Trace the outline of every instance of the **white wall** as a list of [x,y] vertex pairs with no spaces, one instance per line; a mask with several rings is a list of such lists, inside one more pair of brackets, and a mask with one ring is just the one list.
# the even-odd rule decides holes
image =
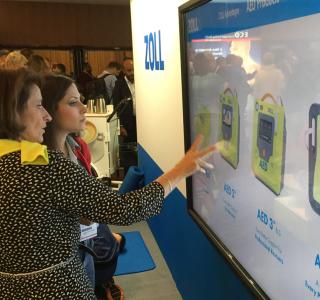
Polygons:
[[[184,154],[183,112],[182,101],[179,30],[178,7],[183,4],[186,0],[131,0],[131,10],[133,45],[133,50],[135,73],[135,84],[137,104],[137,118],[138,142],[161,168],[164,172],[175,165],[175,164]],[[161,30],[161,56],[165,63],[164,70],[151,71],[145,69],[145,59],[146,45],[143,38],[151,32],[157,32]],[[185,195],[185,182],[182,182],[179,186],[180,191]]]

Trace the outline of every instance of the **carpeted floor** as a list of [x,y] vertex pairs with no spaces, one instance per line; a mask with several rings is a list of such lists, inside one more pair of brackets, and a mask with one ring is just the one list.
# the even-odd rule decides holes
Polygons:
[[113,232],[140,231],[144,241],[147,246],[156,265],[156,268],[150,271],[134,274],[115,276],[115,282],[123,288],[126,300],[181,300],[182,298],[176,287],[169,269],[148,226],[147,222],[142,222],[129,226],[109,226]]

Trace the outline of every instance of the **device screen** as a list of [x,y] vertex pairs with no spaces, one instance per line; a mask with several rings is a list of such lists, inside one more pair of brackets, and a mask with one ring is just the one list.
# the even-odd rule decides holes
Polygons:
[[224,125],[225,125],[229,127],[232,125],[232,108],[226,105],[223,105],[222,120]]
[[272,122],[265,120],[261,118],[260,120],[259,129],[259,137],[265,141],[271,144],[272,140],[272,136],[273,126]]

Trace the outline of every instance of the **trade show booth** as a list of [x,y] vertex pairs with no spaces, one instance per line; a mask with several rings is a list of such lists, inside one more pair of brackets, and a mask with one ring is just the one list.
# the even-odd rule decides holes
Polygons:
[[319,277],[320,260],[317,233],[319,225],[318,149],[319,79],[320,62],[319,58],[320,32],[316,30],[320,15],[320,4],[316,1],[188,1],[152,1],[152,5],[146,6],[144,1],[132,0],[131,7],[138,123],[139,161],[149,182],[171,167],[183,154],[197,134],[202,133],[206,145],[216,143],[218,150],[209,160],[215,165],[214,171],[195,175],[177,189],[167,198],[162,214],[150,220],[149,224],[167,262],[183,299],[312,299],[320,296]]

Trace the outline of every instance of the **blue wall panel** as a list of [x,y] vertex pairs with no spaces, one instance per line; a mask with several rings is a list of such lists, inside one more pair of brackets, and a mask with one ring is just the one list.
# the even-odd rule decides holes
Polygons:
[[[176,189],[167,198],[163,209],[160,215],[149,220],[149,225],[156,239],[164,257],[171,271],[177,286],[184,300],[213,299],[252,299],[254,298],[221,255],[207,239],[188,214],[187,211],[187,203],[185,197]],[[146,177],[146,181],[150,182],[162,174],[162,170],[152,159],[139,144],[138,152],[139,156],[139,166],[144,170]]]

